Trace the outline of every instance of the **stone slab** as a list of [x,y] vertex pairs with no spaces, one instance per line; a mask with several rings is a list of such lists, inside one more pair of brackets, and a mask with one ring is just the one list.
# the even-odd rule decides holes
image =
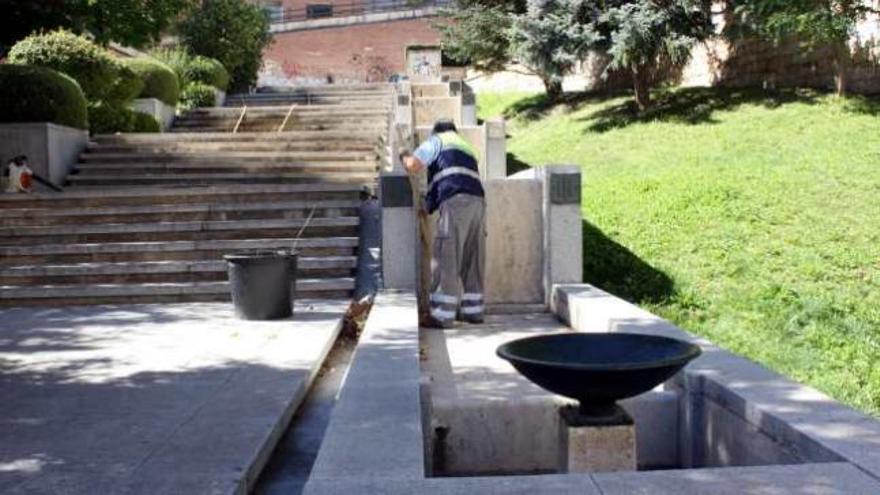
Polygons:
[[593,478],[604,495],[672,495],[695,494],[728,495],[775,495],[779,494],[828,495],[866,495],[880,493],[880,484],[850,464],[842,463],[829,463],[786,466],[769,466],[734,468],[690,470],[678,470],[632,473],[594,474]]
[[55,309],[13,309],[0,312],[0,394],[4,397],[0,431],[0,490],[4,493],[246,493],[306,392],[337,335],[347,302],[298,300],[294,318],[270,322],[246,322],[234,318],[230,304],[203,304],[92,306]]
[[636,471],[636,436],[635,425],[631,423],[627,425],[585,426],[571,426],[562,420],[559,430],[559,471],[565,473],[584,473],[626,471]]

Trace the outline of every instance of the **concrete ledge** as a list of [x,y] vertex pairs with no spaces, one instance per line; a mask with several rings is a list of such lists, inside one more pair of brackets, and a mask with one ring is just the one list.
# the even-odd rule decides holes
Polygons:
[[414,293],[382,291],[377,296],[360,340],[325,434],[322,445],[304,493],[323,494],[322,483],[345,481],[387,483],[424,478],[425,466],[422,436],[417,303]]
[[686,495],[690,494],[709,495],[866,495],[878,493],[880,484],[849,464],[843,463],[829,463],[792,466],[755,467],[741,468],[598,474],[520,476],[428,479],[420,482],[382,481],[349,482],[345,481],[329,481],[313,484],[313,492],[328,495],[395,495],[402,494],[439,495],[502,494],[507,495],[560,494],[601,495]]
[[21,154],[28,155],[31,170],[60,187],[80,154],[86,147],[88,142],[88,131],[50,123],[14,123],[12,124],[0,124],[0,164],[4,169],[9,159]]
[[434,7],[428,7],[402,11],[390,12],[383,12],[352,16],[336,17],[281,23],[270,25],[270,33],[277,34],[287,32],[326,28],[343,27],[358,24],[378,23],[418,18],[437,15],[438,8]]

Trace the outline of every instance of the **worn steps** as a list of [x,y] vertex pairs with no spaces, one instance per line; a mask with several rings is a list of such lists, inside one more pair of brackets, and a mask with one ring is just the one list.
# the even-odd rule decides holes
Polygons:
[[[311,91],[304,97],[308,104],[291,107],[291,100],[303,99],[303,92],[263,94],[242,99],[250,106],[238,132],[230,133],[242,111],[238,108],[197,109],[179,117],[170,133],[94,135],[68,179],[69,186],[61,194],[0,195],[0,306],[141,303],[230,300],[224,254],[243,251],[295,249],[300,251],[298,297],[349,297],[353,289],[358,248],[360,195],[364,186],[375,187],[392,102],[388,86]],[[285,117],[288,121],[282,133],[276,131]]]
[[[224,281],[206,282],[124,284],[45,285],[23,286],[0,286],[0,306],[51,306],[97,304],[125,304],[169,302],[224,301],[231,300],[228,282]],[[339,298],[348,296],[354,288],[354,279],[350,277],[336,278],[297,279],[297,293],[299,297]]]
[[0,246],[0,266],[19,266],[49,264],[62,264],[102,262],[199,260],[222,259],[223,255],[231,252],[261,250],[289,249],[294,245],[304,257],[331,256],[349,256],[356,253],[358,240],[354,237],[324,238],[282,238],[219,239],[179,241],[163,241],[43,244],[32,246],[13,245],[9,246]]

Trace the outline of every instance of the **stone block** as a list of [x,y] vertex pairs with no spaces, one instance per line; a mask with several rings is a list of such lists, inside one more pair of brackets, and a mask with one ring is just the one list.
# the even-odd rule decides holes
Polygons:
[[637,463],[636,446],[636,430],[632,418],[624,414],[616,424],[589,424],[588,418],[581,417],[577,411],[577,406],[572,405],[560,409],[558,456],[559,471],[565,473],[582,473],[628,471],[635,471]]
[[406,73],[410,80],[414,82],[440,82],[442,64],[441,50],[439,46],[408,46],[405,51],[406,67]]
[[463,126],[461,97],[429,97],[414,99],[412,103],[413,113],[413,125],[418,126],[425,126],[432,127],[437,120],[445,119],[452,120],[458,126]]
[[84,150],[88,142],[88,131],[50,123],[14,123],[12,124],[0,124],[0,165],[4,170],[9,159],[21,154],[28,156],[31,169],[37,174],[57,185],[61,186],[74,164],[77,163],[79,154]]

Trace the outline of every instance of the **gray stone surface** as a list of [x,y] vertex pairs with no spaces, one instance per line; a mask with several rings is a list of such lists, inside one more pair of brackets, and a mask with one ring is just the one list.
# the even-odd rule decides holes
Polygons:
[[593,478],[604,495],[679,495],[683,494],[732,495],[866,495],[880,493],[880,484],[851,465],[843,463],[830,463],[789,466],[769,466],[719,469],[679,470],[633,473],[595,474]]
[[294,319],[269,322],[246,322],[233,318],[231,304],[193,304],[72,307],[61,309],[19,309],[0,311],[0,395],[4,396],[0,432],[0,493],[242,493],[248,489],[305,393],[338,332],[347,303],[327,301],[298,301]]
[[544,290],[548,303],[553,285],[568,283],[577,283],[582,282],[583,256],[589,253],[582,253],[582,219],[579,203],[556,204],[553,200],[552,187],[555,183],[554,176],[561,175],[568,178],[577,177],[576,181],[580,181],[580,168],[576,166],[545,166],[537,171],[543,185],[544,273]]
[[35,173],[60,186],[76,161],[79,154],[88,145],[88,131],[50,123],[22,123],[20,124],[0,124],[0,163],[4,170],[8,160],[23,153],[29,157],[30,167]]
[[410,292],[381,291],[377,296],[344,383],[311,474],[304,493],[323,493],[313,486],[323,482],[346,480],[380,480],[384,483],[399,480],[416,480],[424,477],[425,467],[422,437],[419,374],[418,314],[415,295]]

